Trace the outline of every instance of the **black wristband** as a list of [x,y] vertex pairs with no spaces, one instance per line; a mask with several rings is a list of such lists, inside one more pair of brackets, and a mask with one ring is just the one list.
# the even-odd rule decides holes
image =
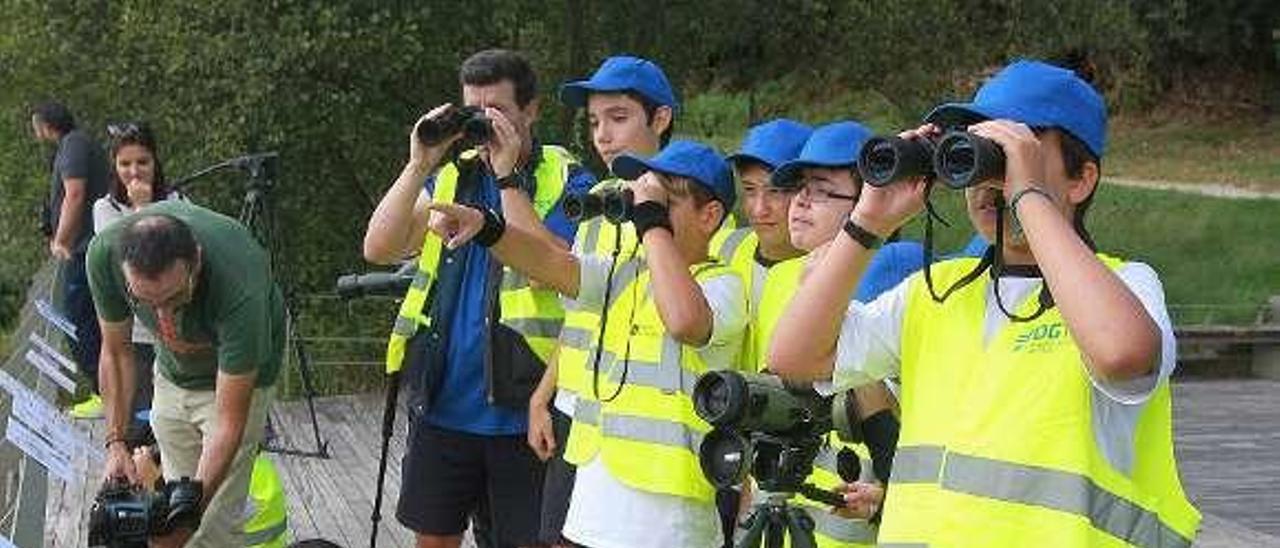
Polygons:
[[509,174],[502,177],[497,177],[495,180],[496,186],[500,189],[516,189],[520,188],[520,177],[518,171],[513,171]]
[[879,248],[882,242],[882,238],[860,226],[851,219],[846,219],[842,230],[855,241],[864,247],[865,249],[872,250]]
[[674,233],[670,221],[668,208],[664,205],[654,201],[646,201],[635,205],[632,210],[632,222],[636,230],[637,238],[641,240],[647,231],[654,228],[664,228],[669,232]]
[[478,245],[488,248],[495,244],[503,235],[506,228],[506,224],[504,219],[491,209],[485,208],[478,208],[481,212],[484,219],[484,223],[482,227],[473,239]]

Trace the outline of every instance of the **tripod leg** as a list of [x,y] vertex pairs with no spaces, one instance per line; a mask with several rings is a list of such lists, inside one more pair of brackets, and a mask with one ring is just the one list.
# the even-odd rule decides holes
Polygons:
[[747,530],[740,536],[734,545],[737,548],[760,548],[768,519],[765,514],[763,507],[755,507],[751,512],[740,527]]
[[376,548],[379,522],[381,521],[381,509],[389,449],[389,443],[393,433],[400,381],[400,372],[392,372],[388,377],[387,396],[384,408],[381,451],[380,455],[376,491],[371,519],[370,548]]
[[792,548],[816,548],[816,539],[813,532],[815,527],[814,521],[803,509],[795,507],[785,507],[785,521]]
[[769,509],[766,529],[765,532],[765,541],[767,548],[784,548],[787,529],[785,507],[777,507],[771,506]]
[[327,445],[322,439],[319,431],[317,415],[315,411],[315,397],[316,393],[313,380],[313,372],[308,354],[305,345],[292,326],[296,318],[291,298],[285,298],[285,305],[286,312],[293,335],[291,339],[298,359],[298,365],[305,389],[316,447],[316,454],[324,458],[328,458]]

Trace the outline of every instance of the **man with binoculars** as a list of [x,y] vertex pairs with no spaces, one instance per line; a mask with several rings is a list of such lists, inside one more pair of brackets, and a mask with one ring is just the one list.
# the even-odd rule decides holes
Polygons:
[[944,128],[969,132],[965,138],[987,152],[970,152],[969,166],[936,173],[952,183],[967,171],[981,172],[974,157],[1003,157],[1003,165],[963,184],[972,225],[993,245],[983,258],[959,258],[935,264],[868,304],[845,305],[881,240],[923,209],[930,176],[918,176],[865,188],[839,236],[796,294],[774,333],[768,362],[779,374],[797,380],[831,380],[836,390],[895,376],[901,379],[902,429],[878,539],[882,543],[1023,546],[1043,543],[1046,538],[1065,545],[1190,545],[1200,520],[1178,481],[1171,440],[1169,375],[1175,362],[1175,345],[1158,278],[1149,266],[1096,253],[1082,221],[1098,184],[1106,130],[1106,110],[1101,95],[1071,71],[1034,61],[1018,61],[1004,68],[980,89],[972,102],[944,104],[929,114],[923,127],[899,135],[907,140],[936,139]]
[[464,106],[440,105],[419,120],[410,136],[410,158],[370,219],[364,243],[365,258],[384,265],[418,253],[416,276],[404,299],[388,345],[387,371],[399,371],[404,363],[409,395],[409,431],[396,518],[418,534],[418,546],[457,546],[473,515],[482,533],[501,546],[537,544],[543,465],[525,443],[527,402],[558,339],[563,313],[556,295],[498,263],[487,249],[477,246],[443,249],[441,239],[428,235],[429,203],[462,203],[500,210],[505,218],[548,247],[567,250],[577,225],[563,216],[561,196],[587,191],[594,179],[562,148],[537,144],[530,130],[539,113],[535,76],[526,58],[508,50],[486,50],[468,57],[459,70]]
[[721,536],[711,487],[697,464],[699,445],[709,426],[694,413],[691,395],[696,378],[707,369],[736,364],[747,319],[742,279],[708,255],[708,243],[733,206],[736,195],[728,166],[715,151],[703,144],[676,140],[650,159],[624,153],[612,162],[613,173],[633,181],[627,185],[634,201],[630,218],[643,249],[618,265],[614,288],[604,282],[612,265],[610,258],[590,253],[574,253],[547,245],[517,225],[506,223],[494,210],[433,203],[431,209],[441,214],[430,227],[454,248],[470,241],[489,247],[500,260],[572,299],[569,306],[596,310],[618,319],[606,323],[599,345],[594,342],[586,368],[588,397],[579,396],[564,458],[578,469],[563,535],[572,542],[598,548],[647,546],[700,548],[718,545]]

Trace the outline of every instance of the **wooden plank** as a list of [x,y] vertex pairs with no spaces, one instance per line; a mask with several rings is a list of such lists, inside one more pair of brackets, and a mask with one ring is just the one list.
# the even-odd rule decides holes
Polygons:
[[[1254,546],[1280,541],[1280,451],[1280,382],[1247,379],[1219,381],[1183,381],[1174,384],[1176,450],[1184,486],[1197,507],[1207,515],[1200,543],[1205,546]],[[329,441],[332,460],[273,454],[286,490],[292,539],[323,537],[349,547],[367,546],[381,436],[382,398],[377,393],[317,399],[322,435]],[[101,462],[88,461],[79,465],[84,480],[67,485],[56,480],[50,481],[46,526],[46,547],[83,546],[87,533],[88,510],[99,485]],[[414,536],[394,519],[400,484],[400,458],[404,450],[405,425],[403,413],[398,413],[389,462],[379,546],[412,547]],[[289,447],[310,448],[313,442],[305,402],[278,402],[273,416],[282,442]],[[80,423],[88,428],[94,444],[101,444],[102,422]]]

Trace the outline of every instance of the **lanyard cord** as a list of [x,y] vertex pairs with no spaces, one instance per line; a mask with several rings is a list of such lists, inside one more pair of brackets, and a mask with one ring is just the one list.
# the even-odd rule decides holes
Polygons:
[[1019,316],[1005,308],[1000,292],[999,274],[1005,271],[1001,250],[1003,249],[1005,216],[1009,210],[1002,197],[997,197],[995,203],[996,209],[996,225],[995,244],[989,254],[993,256],[991,276],[996,304],[1002,313],[1012,322],[1016,323],[1029,322],[1039,317],[1046,311],[1054,306],[1053,298],[1047,285],[1042,280],[1042,288],[1039,294],[1037,308],[1030,316]]
[[1010,321],[1018,323],[1033,321],[1054,306],[1053,297],[1047,285],[1043,285],[1038,297],[1038,307],[1030,316],[1019,316],[1011,312],[1005,307],[1000,291],[999,277],[1006,269],[1001,252],[1004,242],[1004,226],[1007,207],[1002,197],[996,197],[996,229],[994,245],[989,246],[976,266],[944,291],[940,296],[936,291],[931,274],[931,266],[934,260],[933,222],[935,218],[945,225],[949,226],[943,218],[937,214],[931,202],[926,198],[927,215],[925,220],[924,271],[923,275],[931,297],[935,302],[942,303],[956,291],[974,282],[985,272],[990,272],[997,307]]

